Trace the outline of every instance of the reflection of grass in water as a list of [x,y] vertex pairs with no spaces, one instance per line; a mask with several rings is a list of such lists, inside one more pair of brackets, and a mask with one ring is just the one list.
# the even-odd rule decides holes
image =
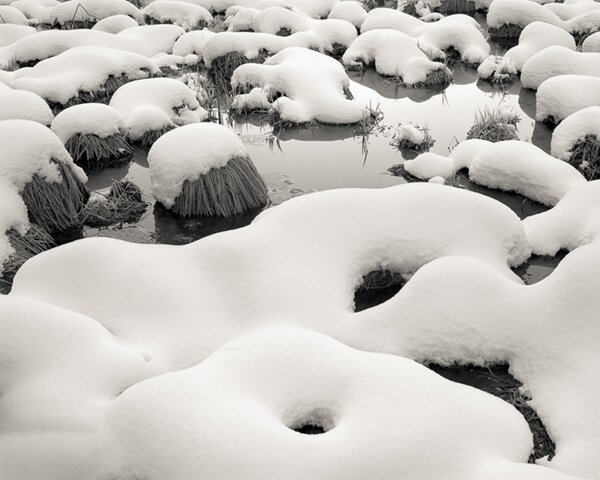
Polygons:
[[478,111],[475,118],[475,123],[468,132],[466,138],[469,139],[480,139],[492,142],[497,142],[509,140],[518,140],[517,128],[516,126],[520,119],[516,113],[512,113],[502,112],[501,110],[485,106],[483,109]]
[[55,243],[52,237],[42,228],[32,223],[27,232],[23,235],[19,234],[16,230],[12,229],[6,232],[6,234],[14,251],[0,268],[0,293],[5,294],[9,293],[11,289],[14,277],[20,267],[30,258],[44,251],[54,247]]
[[573,147],[570,152],[571,154],[569,162],[571,164],[579,169],[587,180],[595,180],[600,178],[600,141],[596,135],[586,135],[584,138],[579,140]]
[[433,364],[427,366],[437,373],[451,380],[470,385],[500,398],[514,406],[523,416],[527,422],[533,435],[534,447],[529,458],[531,464],[537,459],[547,456],[551,459],[554,455],[555,445],[537,414],[528,403],[530,399],[522,388],[522,384],[510,374],[508,365],[492,365],[487,367],[465,366],[442,366]]

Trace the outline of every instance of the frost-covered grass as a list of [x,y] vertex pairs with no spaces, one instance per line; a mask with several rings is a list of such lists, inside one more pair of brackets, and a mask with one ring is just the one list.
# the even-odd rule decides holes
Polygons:
[[14,251],[0,267],[0,294],[6,294],[10,292],[14,277],[19,268],[30,258],[55,246],[55,242],[51,235],[42,228],[32,223],[24,234],[21,234],[14,229],[9,230],[6,234]]
[[475,118],[475,122],[468,132],[466,138],[469,139],[480,139],[492,142],[497,142],[509,140],[518,140],[517,125],[520,120],[519,116],[513,112],[507,112],[498,108],[485,107],[477,112]]
[[181,192],[176,198],[171,210],[183,217],[204,216],[215,216],[228,217],[241,214],[247,211],[264,207],[268,202],[267,187],[248,156],[230,159],[223,167],[210,169],[205,175],[201,175],[195,180],[184,180]]
[[147,210],[149,204],[144,200],[142,192],[140,188],[132,182],[128,180],[113,181],[108,195],[98,194],[89,200],[81,214],[82,219],[82,223],[86,226],[99,228],[117,224],[138,222]]
[[81,166],[86,172],[99,172],[107,168],[117,168],[126,165],[130,162],[133,152],[133,148],[122,132],[103,138],[93,134],[75,134],[66,142],[65,147],[77,165]]

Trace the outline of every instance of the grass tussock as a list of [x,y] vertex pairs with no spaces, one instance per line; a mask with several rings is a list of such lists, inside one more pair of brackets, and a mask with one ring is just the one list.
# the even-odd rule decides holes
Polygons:
[[211,68],[209,71],[210,78],[219,94],[226,94],[231,92],[231,79],[234,72],[239,66],[248,63],[256,63],[263,64],[269,54],[263,49],[256,58],[249,58],[242,52],[236,51],[230,52],[213,60]]
[[99,172],[107,168],[117,168],[127,165],[131,160],[133,153],[133,148],[122,133],[119,133],[105,138],[101,138],[93,134],[77,134],[71,137],[65,145],[65,147],[77,165],[81,166],[86,172],[91,173]]
[[506,24],[499,27],[490,27],[488,31],[491,40],[496,42],[503,46],[508,47],[515,46],[518,42],[519,37],[524,27],[522,25],[512,24]]
[[150,148],[154,143],[157,140],[163,135],[168,132],[177,127],[173,125],[169,125],[157,130],[151,130],[147,131],[140,137],[132,142],[145,148]]
[[398,5],[398,0],[366,0],[362,3],[366,11],[369,11],[376,8],[388,8],[397,9]]
[[42,228],[32,223],[27,232],[23,235],[19,234],[16,230],[12,229],[6,232],[6,234],[14,251],[4,263],[0,269],[0,293],[4,294],[8,294],[11,290],[14,277],[21,266],[30,258],[40,253],[56,246],[53,237]]
[[435,143],[435,141],[430,134],[427,125],[423,126],[413,125],[423,136],[423,141],[419,143],[415,143],[410,139],[404,136],[400,128],[393,136],[389,144],[401,151],[409,151],[419,153],[427,152]]
[[100,228],[118,224],[128,223],[129,224],[138,222],[145,213],[149,205],[144,199],[140,188],[135,184],[128,180],[123,180],[119,181],[114,181],[108,194],[100,196],[89,201],[81,213],[81,220],[83,224],[89,227]]
[[231,159],[224,167],[211,169],[207,174],[199,176],[196,180],[187,180],[183,183],[182,190],[171,209],[177,214],[183,217],[202,216],[210,216],[229,217],[243,213],[247,211],[264,207],[268,202],[267,187],[249,157],[238,157]]
[[452,82],[452,73],[445,65],[432,71],[428,73],[424,81],[408,86],[414,88],[424,88],[436,90],[442,90],[448,87]]
[[584,176],[588,181],[600,179],[600,139],[595,135],[587,135],[578,141],[571,150],[571,154],[569,162],[574,166],[579,169]]
[[34,174],[31,181],[21,190],[21,195],[27,207],[30,222],[36,224],[52,235],[81,228],[80,215],[89,197],[89,192],[85,185],[78,179],[69,166],[61,162],[53,161],[59,172],[61,180],[57,182],[49,182],[39,175]]
[[471,0],[442,0],[441,4],[438,11],[444,15],[461,14],[471,14],[475,13],[477,9],[474,2]]
[[497,109],[491,109],[487,107],[482,110],[478,111],[475,118],[475,122],[468,132],[466,138],[469,139],[480,139],[492,142],[497,142],[509,140],[518,140],[517,125],[520,120],[519,116],[512,112],[508,113]]

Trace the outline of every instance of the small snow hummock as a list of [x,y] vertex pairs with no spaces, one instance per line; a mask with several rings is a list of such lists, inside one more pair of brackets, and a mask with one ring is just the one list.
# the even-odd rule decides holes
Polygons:
[[123,14],[119,14],[106,17],[95,24],[92,28],[92,30],[102,31],[107,33],[116,34],[126,29],[139,26],[137,21],[131,17]]
[[[272,102],[272,109],[285,121],[296,123],[306,123],[314,120],[331,124],[349,124],[359,122],[365,117],[368,106],[357,101],[346,98],[345,93],[349,88],[350,80],[342,65],[331,57],[308,49],[291,47],[286,49],[267,59],[264,64],[243,64],[235,70],[231,82],[233,89],[261,87],[271,99],[279,92],[283,95]],[[318,89],[313,88],[316,82],[320,85]]]
[[141,11],[147,23],[151,21],[158,23],[171,23],[181,26],[186,31],[199,29],[213,22],[213,17],[207,9],[199,5],[182,1],[156,0],[151,3]]
[[338,19],[347,21],[359,29],[367,15],[367,13],[363,5],[360,1],[352,0],[345,0],[336,4],[327,17],[329,19]]
[[12,87],[31,91],[54,103],[65,104],[82,92],[96,92],[104,88],[106,81],[111,77],[132,80],[148,77],[149,75],[159,73],[158,67],[149,59],[142,55],[104,47],[86,47],[72,48],[54,57],[41,61],[32,68],[19,70],[11,85]]
[[593,52],[600,53],[600,31],[587,37],[583,42],[581,48],[583,52]]
[[559,75],[546,80],[539,86],[536,96],[536,120],[553,124],[557,124],[572,114],[580,110],[590,106],[600,106],[600,77],[596,77],[581,75]]
[[141,20],[140,11],[130,2],[126,0],[68,0],[59,4],[50,10],[47,23],[63,25],[74,22],[84,24],[88,22],[94,23],[105,18],[116,15],[126,15],[131,17],[136,20]]
[[60,139],[65,145],[71,137],[77,134],[88,135],[94,135],[100,138],[105,138],[116,134],[125,129],[125,123],[123,117],[119,111],[105,104],[93,103],[87,103],[70,107],[60,112],[52,122],[51,129]]
[[537,53],[527,60],[523,66],[521,74],[521,82],[523,87],[535,90],[547,79],[555,76],[569,74],[582,75],[600,77],[600,53],[586,53],[578,52],[566,47],[560,46],[550,46]]
[[0,120],[19,119],[32,120],[42,124],[48,127],[52,121],[54,116],[50,108],[43,98],[36,94],[28,91],[0,87]]
[[7,23],[2,23],[0,26],[0,47],[3,47],[9,45],[18,40],[26,36],[36,33],[36,29],[34,27],[25,25],[18,25]]
[[386,29],[378,29],[362,33],[345,52],[341,60],[346,66],[358,66],[374,64],[376,71],[381,75],[398,77],[406,86],[424,86],[431,87],[431,80],[436,72],[442,71],[440,77],[445,80],[441,86],[443,88],[449,85],[452,77],[449,69],[442,63],[431,61],[419,47],[419,43],[416,39],[396,30]]
[[4,25],[5,24],[27,26],[28,22],[27,17],[20,11],[16,8],[12,6],[8,5],[0,5],[0,19]]
[[134,141],[140,140],[146,133],[168,129],[185,124],[204,121],[208,118],[208,112],[201,107],[195,94],[188,86],[178,80],[166,78],[153,78],[131,82],[124,85],[117,90],[112,97],[109,105],[121,113],[124,118],[129,138]]
[[191,54],[198,55],[201,59],[204,51],[204,47],[208,39],[217,34],[209,30],[205,29],[203,30],[196,30],[188,32],[179,37],[173,46],[172,50],[174,55],[178,55],[184,57]]
[[449,178],[462,168],[468,168],[470,178],[473,182],[491,188],[516,192],[535,201],[551,206],[556,204],[572,186],[585,182],[585,178],[572,166],[547,154],[539,148],[529,143],[514,140],[494,143],[475,139],[463,142],[456,147],[447,158],[433,153],[425,153],[405,162],[404,167],[408,173],[422,179],[428,179],[435,176]]

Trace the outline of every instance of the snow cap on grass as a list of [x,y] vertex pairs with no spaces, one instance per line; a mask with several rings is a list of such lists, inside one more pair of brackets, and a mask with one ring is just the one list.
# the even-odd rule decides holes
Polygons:
[[24,14],[20,11],[14,7],[9,5],[0,5],[0,18],[4,24],[28,26],[28,20]]
[[119,14],[117,15],[113,15],[105,18],[96,23],[92,28],[92,30],[102,31],[108,33],[116,34],[128,28],[139,26],[137,21],[131,17],[123,14]]
[[575,145],[589,135],[595,136],[600,140],[600,106],[592,106],[580,110],[567,117],[557,126],[552,135],[551,148],[551,152],[553,156],[565,161],[569,161],[572,153],[571,151]]
[[[350,81],[342,65],[331,57],[311,50],[293,47],[284,50],[266,60],[265,64],[243,64],[235,70],[231,82],[234,90],[239,87],[261,87],[272,98],[276,91],[284,95],[272,102],[272,107],[280,116],[282,120],[294,123],[304,123],[314,120],[331,124],[346,124],[355,123],[364,118],[367,105],[346,98],[344,93],[349,87]],[[319,88],[314,88],[315,82],[318,82]]]
[[553,120],[556,124],[570,115],[584,108],[591,106],[600,106],[600,77],[596,77],[580,75],[559,75],[546,80],[539,86],[536,96],[536,120],[541,121]]
[[139,10],[130,2],[126,0],[68,0],[52,8],[49,14],[48,23],[57,23],[61,25],[67,24],[70,22],[90,22],[94,23],[105,18],[116,15],[126,15],[138,20],[141,18]]
[[458,145],[447,158],[433,153],[425,153],[405,162],[404,166],[407,172],[422,179],[428,179],[435,176],[448,178],[462,168],[468,168],[470,179],[475,183],[491,188],[516,192],[531,199],[550,206],[556,204],[572,186],[586,182],[584,177],[572,166],[547,154],[539,148],[529,143],[518,141],[489,142],[482,140],[468,140]]
[[342,61],[345,65],[354,66],[369,65],[373,64],[377,72],[382,75],[399,77],[406,85],[411,86],[426,82],[427,75],[434,71],[442,69],[446,70],[450,79],[451,74],[444,64],[431,61],[419,47],[417,40],[399,31],[387,29],[367,31],[361,34],[343,54]]
[[36,94],[28,91],[5,88],[0,88],[0,120],[19,119],[32,120],[40,123],[48,127],[52,121],[54,116],[50,108],[43,98]]
[[197,30],[185,33],[185,34],[178,38],[173,47],[173,54],[181,56],[192,54],[198,55],[202,59],[205,45],[208,39],[216,34],[209,30],[203,29],[205,30]]
[[555,13],[534,1],[526,0],[493,0],[489,8],[487,15],[487,23],[490,28],[498,28],[507,25],[515,25],[524,27],[529,24],[537,21],[554,25],[559,27],[563,27],[564,23]]
[[312,32],[301,32],[285,37],[279,36],[272,34],[249,32],[220,32],[205,39],[203,45],[203,59],[205,64],[210,68],[214,60],[229,53],[236,52],[242,53],[249,59],[253,59],[258,57],[261,51],[265,51],[271,54],[277,53],[287,48],[292,47],[314,48],[321,49],[321,42]]
[[110,106],[119,111],[124,118],[129,137],[133,140],[139,139],[147,132],[160,130],[167,127],[173,127],[205,120],[209,115],[200,105],[193,91],[183,83],[177,80],[166,78],[152,78],[127,83],[118,89],[111,98]]
[[16,187],[2,178],[0,178],[0,279],[2,276],[3,266],[6,261],[14,251],[14,250],[6,233],[12,229],[23,235],[26,232],[29,225],[27,210],[25,205],[20,196]]
[[212,169],[222,168],[233,158],[247,156],[246,150],[242,142],[234,132],[221,125],[212,123],[191,124],[171,131],[159,138],[152,146],[148,154],[148,160],[152,181],[152,191],[154,196],[159,202],[168,207],[172,206],[175,200],[179,195],[185,180],[194,181],[199,177],[205,175]]
[[589,36],[583,41],[582,46],[582,52],[593,52],[600,53],[600,31]]
[[336,5],[331,11],[328,16],[329,19],[338,19],[347,21],[357,28],[360,28],[367,15],[367,13],[362,3],[354,0],[347,0],[337,3]]
[[55,57],[44,60],[32,68],[27,70],[12,82],[12,87],[31,91],[50,101],[63,104],[75,97],[81,92],[94,92],[99,90],[110,76],[115,77],[124,76],[131,80],[147,77],[151,74],[160,72],[155,64],[145,56],[129,52],[103,47],[77,47],[68,50]]
[[176,1],[158,0],[153,2],[142,10],[141,13],[145,18],[151,19],[159,23],[172,23],[180,26],[187,31],[196,29],[202,26],[213,23],[213,18],[209,11],[201,6],[183,1]]
[[71,106],[60,112],[52,122],[51,129],[60,139],[65,145],[71,137],[77,134],[87,135],[90,134],[95,135],[101,138],[105,138],[116,134],[124,130],[125,126],[124,120],[119,111],[105,104],[91,103]]
[[521,76],[521,81],[524,88],[537,89],[547,79],[555,76],[569,74],[593,76],[600,77],[600,53],[587,53],[577,52],[572,49],[561,46],[550,46],[537,53],[527,60],[523,66]]
[[3,47],[9,45],[23,37],[36,33],[36,29],[34,27],[23,25],[17,25],[5,23],[1,23],[0,26],[0,47]]
[[31,25],[37,25],[41,23],[47,23],[48,21],[49,14],[53,7],[59,5],[59,2],[55,0],[17,0],[8,3],[19,10],[28,18]]

